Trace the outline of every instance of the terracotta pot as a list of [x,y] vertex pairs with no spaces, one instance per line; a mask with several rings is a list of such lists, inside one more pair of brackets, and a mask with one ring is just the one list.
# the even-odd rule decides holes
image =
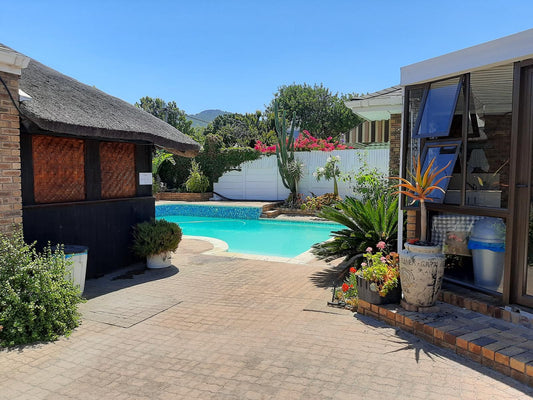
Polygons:
[[400,263],[400,275],[402,291],[404,296],[404,300],[409,304],[421,307],[429,307],[434,305],[441,287],[444,272],[445,256],[442,252],[441,246],[424,246],[408,244],[406,242],[405,249],[399,253]]
[[147,256],[147,267],[151,269],[157,269],[164,268],[168,267],[172,265],[171,258],[172,260],[172,252],[165,252],[154,255]]

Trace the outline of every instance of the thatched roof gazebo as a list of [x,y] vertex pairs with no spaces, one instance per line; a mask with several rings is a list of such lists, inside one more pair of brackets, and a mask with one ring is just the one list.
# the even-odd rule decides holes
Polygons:
[[131,253],[131,227],[137,223],[155,217],[155,205],[151,184],[141,179],[151,173],[151,158],[154,145],[182,156],[193,157],[200,149],[199,144],[170,125],[126,102],[80,82],[31,59],[27,67],[22,70],[19,94],[23,221],[25,239],[43,244],[47,242],[85,245],[89,247],[89,256],[87,277],[95,277],[130,264],[136,260]]

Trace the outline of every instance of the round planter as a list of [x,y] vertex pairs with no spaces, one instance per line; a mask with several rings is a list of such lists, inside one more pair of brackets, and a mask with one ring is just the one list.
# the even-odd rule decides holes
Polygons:
[[170,252],[165,252],[154,255],[147,256],[147,267],[151,269],[156,269],[165,268],[171,266],[172,264],[171,260],[172,256],[172,252],[168,251]]
[[400,263],[400,275],[402,291],[404,295],[404,300],[408,303],[420,307],[429,307],[434,305],[441,287],[444,272],[445,256],[442,252],[441,246],[422,246],[409,244],[405,244],[405,249],[399,253]]

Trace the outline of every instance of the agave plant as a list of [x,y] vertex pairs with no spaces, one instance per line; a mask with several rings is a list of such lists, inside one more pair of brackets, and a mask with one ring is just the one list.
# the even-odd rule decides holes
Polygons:
[[348,259],[365,253],[367,248],[375,246],[379,241],[383,241],[392,248],[396,246],[398,222],[398,199],[384,195],[374,201],[369,200],[364,202],[355,198],[349,197],[333,206],[324,207],[318,216],[343,225],[347,228],[332,233],[333,239],[329,241],[313,245],[311,252],[320,259],[330,261],[342,257]]
[[417,200],[420,204],[421,218],[421,242],[427,242],[427,212],[425,202],[434,200],[429,195],[435,190],[439,190],[445,192],[438,184],[443,180],[451,176],[444,176],[438,179],[439,174],[446,170],[450,164],[450,162],[440,169],[432,168],[436,158],[431,159],[426,169],[423,172],[419,155],[416,161],[413,156],[415,175],[408,171],[408,175],[411,177],[412,181],[399,177],[394,177],[391,179],[398,179],[401,183],[394,186],[400,188],[395,194],[403,194],[413,199],[412,202],[413,205]]

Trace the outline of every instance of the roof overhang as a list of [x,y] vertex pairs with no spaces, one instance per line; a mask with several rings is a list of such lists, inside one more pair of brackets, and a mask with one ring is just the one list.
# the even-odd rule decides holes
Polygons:
[[430,81],[437,80],[459,75],[464,73],[510,63],[530,58],[533,58],[533,28],[525,31],[440,56],[406,66],[401,68],[401,81],[400,85],[404,86],[423,83]]
[[356,99],[345,102],[346,106],[351,109],[354,113],[363,118],[370,121],[388,120],[392,114],[401,114],[403,101],[402,98],[402,94],[401,90],[399,90],[387,95],[382,95],[370,98]]
[[10,49],[0,46],[0,72],[4,72],[14,74],[20,76],[22,68],[26,68],[31,58],[25,56]]

